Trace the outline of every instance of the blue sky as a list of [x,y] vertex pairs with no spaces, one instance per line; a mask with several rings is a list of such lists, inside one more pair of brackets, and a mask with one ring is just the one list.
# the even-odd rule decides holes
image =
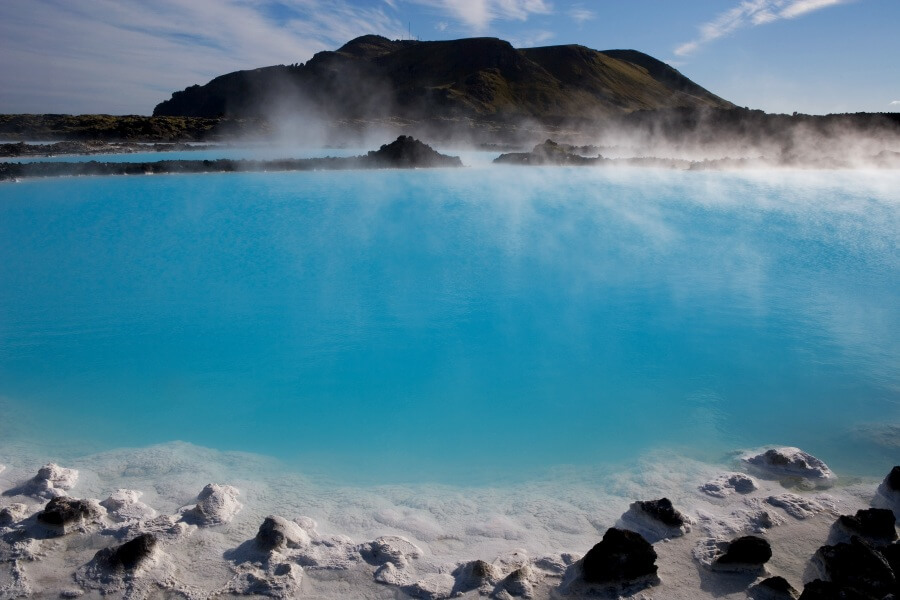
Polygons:
[[900,110],[900,0],[201,0],[1,0],[0,13],[0,113],[29,112],[147,114],[171,92],[233,70],[305,61],[319,50],[334,49],[359,34],[376,33],[395,38],[411,35],[427,41],[480,35],[500,37],[520,46],[578,43],[597,49],[635,48],[668,62],[699,84],[736,104],[769,111],[814,113]]

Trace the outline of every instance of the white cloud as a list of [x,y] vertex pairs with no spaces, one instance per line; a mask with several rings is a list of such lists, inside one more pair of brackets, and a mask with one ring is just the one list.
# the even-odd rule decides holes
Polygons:
[[674,53],[679,56],[686,56],[694,52],[704,45],[729,34],[736,30],[750,26],[759,26],[785,19],[793,19],[832,6],[845,3],[851,0],[743,0],[740,4],[719,15],[711,21],[703,24],[699,27],[700,33],[698,37],[675,48]]
[[449,25],[446,21],[442,21],[435,24],[435,29],[442,32],[447,30],[449,26]]
[[555,37],[554,32],[543,30],[539,30],[535,31],[525,31],[514,37],[508,41],[516,48],[522,48],[535,47],[545,43]]
[[510,20],[525,21],[533,14],[548,14],[552,12],[552,6],[545,0],[409,0],[414,3],[435,8],[450,17],[460,22],[475,33],[486,31],[494,20]]
[[364,33],[379,33],[394,38],[403,37],[406,27],[384,12],[384,5],[367,8],[352,6],[345,0],[282,0],[280,14],[268,0],[106,0],[73,3],[67,0],[2,0],[0,8],[0,112],[99,112],[147,114],[173,91],[237,69],[305,61],[318,51],[336,46]]
[[890,103],[891,106],[900,106],[900,100],[895,100]]
[[578,25],[582,25],[586,22],[593,19],[597,16],[593,11],[580,7],[574,7],[567,12],[568,16],[574,20]]

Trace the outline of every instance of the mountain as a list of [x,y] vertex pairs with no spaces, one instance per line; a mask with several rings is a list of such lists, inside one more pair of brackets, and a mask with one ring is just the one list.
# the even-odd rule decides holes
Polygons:
[[734,105],[709,92],[659,60],[635,50],[596,51],[579,45],[516,49],[508,42],[494,38],[472,38],[448,41],[393,40],[369,34],[350,41],[336,51],[321,51],[304,64],[273,66],[221,75],[204,85],[192,85],[154,108],[154,116],[265,118],[294,113],[329,119],[395,118],[425,120],[468,117],[491,120],[530,118],[547,123],[569,119],[590,119],[663,108],[730,108]]

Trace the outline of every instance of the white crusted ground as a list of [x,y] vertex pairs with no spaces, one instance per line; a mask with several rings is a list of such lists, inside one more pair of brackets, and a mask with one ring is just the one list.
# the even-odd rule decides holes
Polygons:
[[[626,597],[665,600],[747,597],[746,588],[765,574],[782,575],[798,589],[811,574],[809,558],[825,542],[837,514],[851,514],[872,504],[879,481],[837,484],[827,491],[787,490],[776,480],[746,481],[735,465],[714,465],[682,459],[667,452],[649,456],[629,470],[589,472],[583,476],[495,488],[460,488],[436,485],[355,487],[319,484],[257,456],[215,451],[179,443],[142,449],[116,451],[72,460],[63,464],[81,475],[65,492],[76,498],[104,498],[97,523],[84,524],[61,536],[43,533],[34,516],[47,502],[30,484],[45,458],[0,449],[0,458],[8,467],[0,477],[0,600],[22,596],[55,597],[200,598],[242,596],[341,598],[451,597],[539,598],[588,592],[590,587],[577,585],[577,560],[619,521],[633,501],[668,497],[694,524],[682,536],[657,542],[659,585],[624,592]],[[762,574],[719,574],[702,566],[724,541],[749,533],[765,536],[775,553]],[[141,533],[153,533],[159,540],[150,558],[132,573],[109,573],[93,558],[98,550],[119,545]],[[44,479],[57,491],[64,480],[52,474]],[[257,534],[267,517],[272,517],[258,539]]]

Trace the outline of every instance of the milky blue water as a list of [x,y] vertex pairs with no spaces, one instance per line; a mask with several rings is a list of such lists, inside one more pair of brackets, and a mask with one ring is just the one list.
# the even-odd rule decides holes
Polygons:
[[897,435],[900,425],[900,252],[900,175],[885,173],[691,173],[645,170],[474,168],[461,170],[277,173],[54,179],[0,186],[0,437],[75,452],[179,440],[276,456],[303,470],[363,481],[462,481],[503,476],[526,478],[562,465],[584,466],[634,460],[647,450],[663,448],[714,461],[739,448],[771,444],[798,445],[849,473],[880,475],[899,454]]

